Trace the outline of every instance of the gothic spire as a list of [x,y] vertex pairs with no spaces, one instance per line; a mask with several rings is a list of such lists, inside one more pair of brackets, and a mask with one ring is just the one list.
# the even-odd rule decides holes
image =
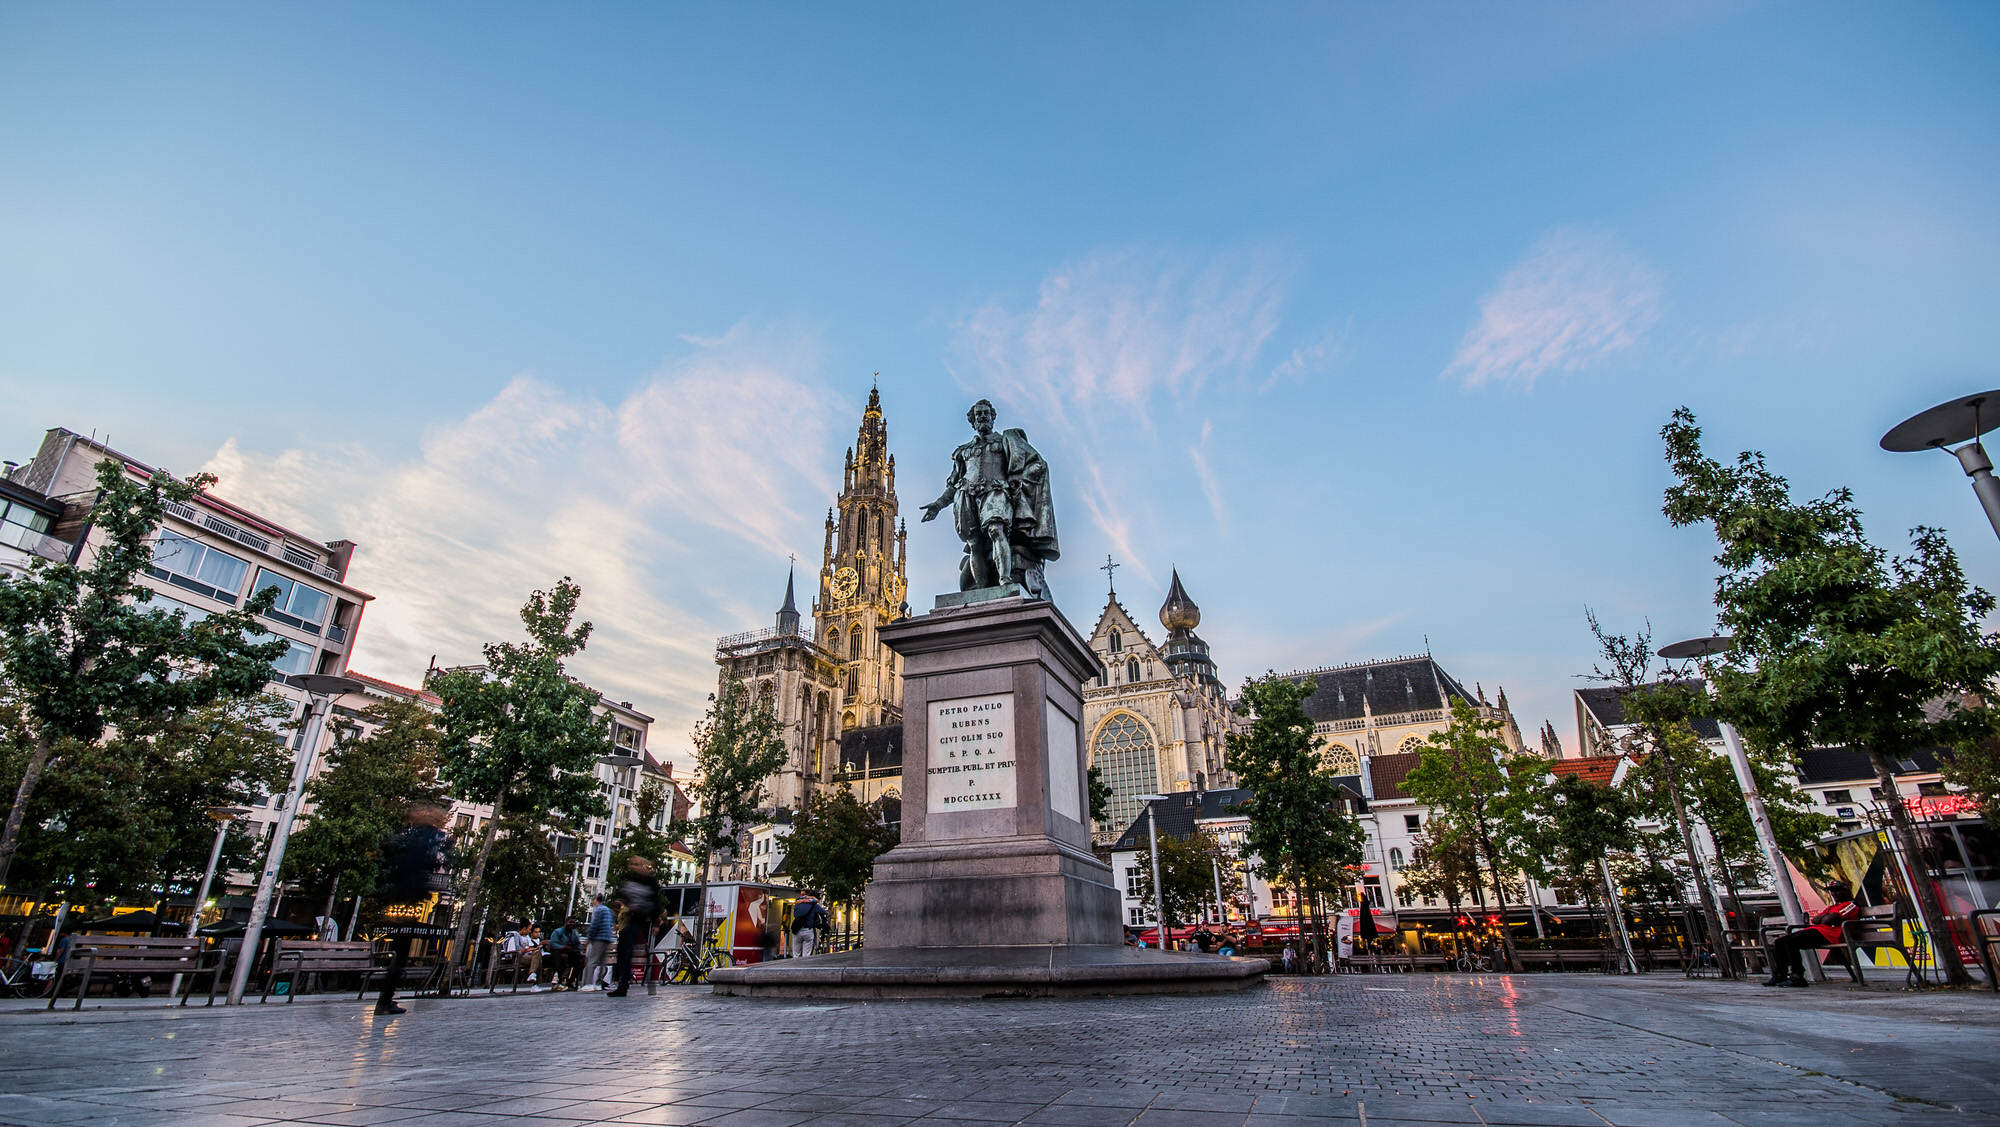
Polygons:
[[783,604],[776,616],[776,627],[780,634],[797,632],[800,616],[796,603],[794,589],[794,574],[792,569],[788,569],[787,586]]

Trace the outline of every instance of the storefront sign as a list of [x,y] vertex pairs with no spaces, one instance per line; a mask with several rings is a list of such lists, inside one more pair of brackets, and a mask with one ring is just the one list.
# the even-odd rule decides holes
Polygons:
[[1976,814],[1977,810],[1973,800],[1968,795],[1944,795],[1938,796],[1911,797],[1904,800],[1906,808],[1913,817],[1949,817],[1962,814]]
[[927,771],[927,812],[932,814],[1013,808],[1016,804],[1016,781],[1012,707],[1013,693],[930,701],[930,749]]

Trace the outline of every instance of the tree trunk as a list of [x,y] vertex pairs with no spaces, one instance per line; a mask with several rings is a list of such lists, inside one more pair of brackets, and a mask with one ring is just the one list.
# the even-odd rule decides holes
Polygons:
[[[708,894],[710,883],[710,875],[713,864],[713,845],[704,849],[702,864],[702,875],[700,889],[700,905],[698,910],[696,934],[697,946],[696,955],[705,960],[708,940]],[[606,882],[608,887],[609,875],[607,871]]]
[[1481,846],[1485,853],[1500,920],[1500,931],[1505,961],[1509,972],[1518,973],[1523,971],[1511,934],[1511,929],[1507,916],[1508,908],[1499,861],[1492,842],[1490,833],[1483,818],[1479,822]]
[[1911,890],[1921,922],[1928,934],[1932,950],[1950,986],[1970,986],[1972,980],[1960,956],[1957,940],[1950,929],[1948,916],[1937,899],[1915,830],[1896,784],[1893,772],[1885,755],[1873,747],[1866,747],[1867,752],[1875,769],[1884,800],[1889,804],[1892,835],[1905,860],[1909,880],[1915,886]]
[[26,808],[51,755],[52,747],[43,728],[38,728],[34,743],[34,751],[22,777],[5,823],[4,831],[0,831],[0,887],[4,887],[11,863],[17,851]]
[[464,949],[478,902],[480,887],[491,851],[497,838],[498,824],[508,787],[503,785],[493,801],[493,816],[489,818],[478,856],[468,884],[466,898],[446,952],[444,981],[440,987],[440,997],[450,995],[457,962]]
[[1710,931],[1709,942],[1716,955],[1718,965],[1724,977],[1737,978],[1733,960],[1729,954],[1726,928],[1716,909],[1712,890],[1709,886],[1693,841],[1691,828],[1680,796],[1675,765],[1670,761],[1662,764],[1678,829],[1691,869],[1702,910]]

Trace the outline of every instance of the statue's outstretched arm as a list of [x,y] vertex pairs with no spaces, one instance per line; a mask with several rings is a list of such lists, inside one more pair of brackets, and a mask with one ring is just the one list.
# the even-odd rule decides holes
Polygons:
[[934,501],[925,505],[920,523],[933,520],[940,511],[952,503],[963,477],[963,466],[954,458],[952,471],[948,477],[943,493]]

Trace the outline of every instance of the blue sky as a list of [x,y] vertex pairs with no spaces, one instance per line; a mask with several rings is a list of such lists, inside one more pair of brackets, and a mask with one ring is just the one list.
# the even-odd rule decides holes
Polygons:
[[[220,492],[319,536],[363,543],[351,579],[375,594],[354,667],[406,681],[505,635],[526,590],[575,574],[599,632],[579,672],[657,716],[656,750],[679,751],[712,683],[714,636],[768,623],[791,551],[816,567],[822,519],[872,375],[879,371],[907,514],[934,491],[970,399],[989,396],[1053,461],[1065,557],[1051,573],[1060,605],[1086,629],[1101,605],[1104,555],[1116,554],[1125,603],[1148,622],[1178,564],[1226,677],[1432,649],[1457,677],[1506,687],[1528,730],[1547,718],[1571,741],[1573,675],[1592,664],[1584,605],[1621,631],[1649,617],[1662,640],[1708,630],[1711,541],[1664,525],[1658,428],[1680,403],[1698,412],[1718,452],[1758,447],[1804,491],[1853,486],[1877,540],[1895,544],[1917,523],[1946,527],[1976,581],[2000,585],[2000,547],[1948,459],[1878,451],[1886,427],[1933,402],[2000,384],[2000,9],[1970,4],[1685,5],[348,5],[0,6],[0,452],[22,459],[49,425],[99,432],[137,458],[222,474]],[[911,527],[913,603],[954,585],[956,546],[941,525]]]

